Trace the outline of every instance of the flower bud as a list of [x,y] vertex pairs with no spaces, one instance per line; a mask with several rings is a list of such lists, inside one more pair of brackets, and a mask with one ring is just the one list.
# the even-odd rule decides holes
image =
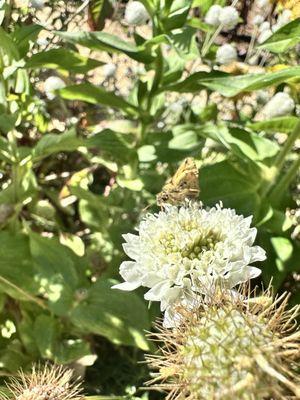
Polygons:
[[225,44],[218,48],[216,55],[216,60],[219,64],[223,64],[224,65],[232,63],[232,62],[237,60],[237,53],[236,48],[229,44]]
[[48,78],[47,78],[44,83],[44,90],[46,95],[49,100],[53,100],[56,97],[55,90],[61,89],[65,87],[66,85],[64,81],[60,78],[56,76],[52,76]]
[[234,7],[230,6],[229,6],[222,8],[219,15],[219,21],[222,25],[223,26],[223,30],[231,30],[235,28],[239,21],[239,15],[237,11]]
[[31,7],[36,9],[39,10],[43,9],[45,5],[46,1],[44,0],[31,0],[30,5]]
[[105,64],[102,69],[105,79],[108,79],[114,77],[117,69],[116,65],[113,63],[107,63],[109,64]]
[[219,18],[220,12],[222,9],[223,8],[219,5],[215,5],[211,6],[205,16],[204,22],[215,27],[219,25]]
[[261,25],[264,21],[264,17],[261,15],[256,15],[253,19],[253,25],[257,25],[257,26]]
[[171,330],[158,327],[159,333],[152,336],[163,343],[161,355],[149,356],[147,360],[151,367],[156,369],[155,377],[149,384],[155,383],[155,389],[168,391],[167,398],[176,400],[183,399],[192,400],[196,399],[233,400],[278,398],[286,398],[287,393],[294,394],[297,399],[300,394],[299,377],[297,370],[297,364],[300,358],[299,351],[300,332],[295,329],[294,319],[299,315],[299,307],[286,311],[287,295],[273,302],[270,292],[263,293],[262,296],[249,299],[244,298],[248,288],[243,292],[230,295],[222,290],[211,293],[211,297],[196,311],[181,309],[183,321],[182,325]]
[[271,118],[278,117],[290,114],[294,109],[295,108],[295,104],[293,99],[292,99],[288,93],[282,92],[277,92],[272,98],[266,105],[263,111],[263,113],[266,117],[267,118]]
[[263,30],[258,37],[257,42],[260,44],[264,42],[270,37],[271,37],[273,33],[271,29],[265,29],[267,30]]
[[148,19],[149,19],[149,15],[146,9],[143,4],[138,1],[131,1],[126,5],[125,14],[125,20],[128,25],[139,26],[145,24]]
[[13,378],[7,382],[7,385],[9,393],[8,398],[22,400],[41,400],[45,399],[66,400],[80,399],[81,388],[78,381],[72,382],[72,370],[63,368],[62,366],[58,366],[47,364],[43,367],[37,366],[33,366],[31,373],[26,375],[21,371],[16,378]]

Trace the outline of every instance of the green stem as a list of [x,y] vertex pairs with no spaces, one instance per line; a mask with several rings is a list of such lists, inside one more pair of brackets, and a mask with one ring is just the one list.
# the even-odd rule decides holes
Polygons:
[[0,276],[0,281],[2,281],[6,286],[10,286],[12,288],[17,291],[29,300],[35,303],[41,307],[42,308],[46,310],[48,309],[46,305],[45,305],[43,301],[33,296],[8,280],[2,276]]
[[283,166],[287,155],[293,147],[296,140],[299,138],[300,134],[300,118],[299,120],[291,134],[288,137],[277,157],[274,164],[278,173],[282,168]]
[[269,198],[273,205],[277,205],[280,203],[282,196],[285,192],[285,191],[289,186],[290,184],[294,179],[300,167],[300,158],[299,158],[295,160],[287,171],[279,181],[272,191],[270,192],[269,197]]
[[163,57],[161,48],[160,45],[157,51],[156,66],[154,79],[153,80],[152,86],[149,94],[147,108],[149,112],[152,104],[153,99],[159,88],[163,75]]
[[[269,194],[273,188],[273,192],[277,192],[277,184],[274,188],[274,182],[277,177],[282,169],[285,162],[286,157],[292,149],[296,140],[299,138],[300,134],[300,118],[291,134],[288,137],[284,145],[280,151],[274,163],[274,172],[272,176],[272,180],[270,180],[268,184],[267,183],[261,193],[261,197],[264,198]],[[279,181],[281,182],[284,177]]]

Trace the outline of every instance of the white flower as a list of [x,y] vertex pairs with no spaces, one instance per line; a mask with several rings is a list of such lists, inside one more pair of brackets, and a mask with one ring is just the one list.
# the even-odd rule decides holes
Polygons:
[[204,209],[197,203],[188,203],[184,206],[179,207],[167,205],[164,210],[156,214],[147,214],[138,227],[138,235],[128,234],[123,236],[126,241],[123,245],[124,251],[133,261],[123,261],[120,267],[120,275],[126,281],[113,287],[123,290],[133,290],[141,286],[150,288],[143,298],[150,301],[161,301],[161,311],[167,310],[167,314],[178,301],[188,303],[198,295],[207,293],[215,283],[221,283],[228,288],[232,288],[239,284],[259,275],[261,271],[257,268],[250,266],[253,262],[265,260],[265,253],[263,249],[253,245],[257,232],[255,228],[250,228],[252,217],[245,218],[236,214],[233,209],[223,209],[219,204],[210,209]]
[[223,29],[224,30],[230,30],[234,28],[238,24],[239,20],[239,15],[237,11],[234,7],[230,6],[229,6],[222,8],[219,15],[219,21],[221,25],[222,23]]
[[236,48],[229,44],[225,44],[218,48],[216,55],[216,61],[220,64],[229,64],[232,62],[237,60],[237,53]]
[[276,24],[274,24],[272,28],[273,32],[275,32],[285,25],[291,21],[292,14],[291,10],[285,9],[279,16],[277,20]]
[[272,98],[266,105],[263,111],[264,115],[268,118],[271,118],[283,116],[289,114],[294,110],[295,106],[294,100],[292,99],[288,93],[282,92],[277,92]]
[[257,0],[257,6],[263,8],[269,5],[270,5],[270,0]]
[[266,30],[270,30],[270,23],[267,21],[266,21],[262,23],[259,28],[259,32],[262,32]]
[[56,97],[55,90],[61,89],[65,87],[66,85],[64,81],[60,78],[55,76],[50,76],[52,77],[47,78],[44,83],[44,90],[46,95],[49,100],[52,100]]
[[107,79],[109,78],[114,77],[115,74],[117,69],[116,65],[113,63],[107,63],[109,64],[105,64],[102,69],[104,77]]
[[137,26],[145,24],[148,19],[149,19],[149,15],[146,9],[143,4],[138,1],[131,1],[126,5],[125,14],[125,20],[128,25],[132,25]]
[[262,24],[263,23],[265,18],[261,15],[256,15],[253,19],[253,23],[254,25],[258,25],[258,26]]
[[265,29],[267,30],[263,30],[258,37],[257,42],[260,44],[264,42],[270,37],[274,34],[273,33],[271,29]]
[[219,5],[214,5],[212,6],[211,6],[205,16],[205,20],[204,18],[205,23],[206,23],[213,26],[217,26],[220,24],[219,19],[220,12],[222,9],[223,8]]
[[31,0],[30,5],[33,8],[40,10],[44,8],[46,1],[44,0]]

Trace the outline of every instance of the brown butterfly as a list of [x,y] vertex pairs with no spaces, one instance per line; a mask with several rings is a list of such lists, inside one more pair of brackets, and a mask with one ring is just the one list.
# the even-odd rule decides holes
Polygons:
[[187,199],[194,199],[198,197],[200,191],[199,186],[198,176],[199,176],[197,167],[193,158],[190,157],[185,159],[179,167],[174,176],[168,179],[163,187],[161,192],[157,196],[157,203],[160,207],[166,203],[176,205],[183,203]]

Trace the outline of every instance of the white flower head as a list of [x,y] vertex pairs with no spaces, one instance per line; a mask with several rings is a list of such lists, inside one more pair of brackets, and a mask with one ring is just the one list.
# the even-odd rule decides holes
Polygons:
[[237,60],[237,53],[236,48],[229,44],[224,44],[218,48],[216,55],[216,60],[219,64],[223,64],[225,65]]
[[260,26],[265,20],[265,18],[261,15],[257,14],[259,15],[256,15],[253,19],[253,25],[255,25]]
[[116,64],[112,63],[106,63],[102,68],[103,74],[106,79],[113,77],[114,77],[116,72],[117,68]]
[[282,92],[277,92],[265,106],[263,111],[264,115],[268,118],[271,118],[278,117],[290,114],[294,109],[295,108],[295,104],[293,99],[292,99],[288,93]]
[[209,9],[205,16],[205,20],[204,18],[205,23],[206,23],[213,26],[218,26],[220,22],[219,23],[219,18],[220,12],[222,9],[223,8],[219,5],[212,5]]
[[224,30],[230,30],[235,28],[239,21],[239,15],[237,11],[234,7],[230,6],[229,6],[222,8],[219,15],[219,21],[221,25],[222,23],[223,29]]
[[161,311],[168,310],[179,301],[189,303],[200,294],[205,294],[213,286],[219,283],[230,289],[241,283],[259,275],[261,271],[257,268],[250,266],[254,262],[266,259],[264,250],[258,246],[253,246],[256,235],[256,229],[250,227],[252,217],[245,218],[236,214],[235,210],[223,208],[219,205],[206,210],[196,203],[187,203],[180,207],[167,205],[164,210],[156,214],[149,214],[144,217],[138,228],[138,235],[130,234],[123,235],[126,242],[123,245],[125,252],[132,260],[123,262],[120,267],[120,274],[125,282],[114,286],[114,288],[131,291],[141,286],[151,288],[144,296],[147,301],[161,301]]
[[126,5],[125,14],[125,20],[128,25],[139,26],[145,24],[148,19],[149,19],[149,15],[146,9],[143,4],[138,1],[131,1]]
[[44,8],[46,1],[44,0],[31,0],[30,2],[30,6],[35,9],[40,10]]
[[44,90],[46,95],[49,100],[52,100],[56,97],[55,90],[61,89],[65,87],[66,85],[64,81],[60,78],[55,76],[50,76],[52,77],[47,78],[44,83]]
[[279,16],[277,20],[276,24],[274,24],[272,28],[273,32],[275,32],[279,30],[282,27],[291,21],[292,14],[291,10],[285,9]]

